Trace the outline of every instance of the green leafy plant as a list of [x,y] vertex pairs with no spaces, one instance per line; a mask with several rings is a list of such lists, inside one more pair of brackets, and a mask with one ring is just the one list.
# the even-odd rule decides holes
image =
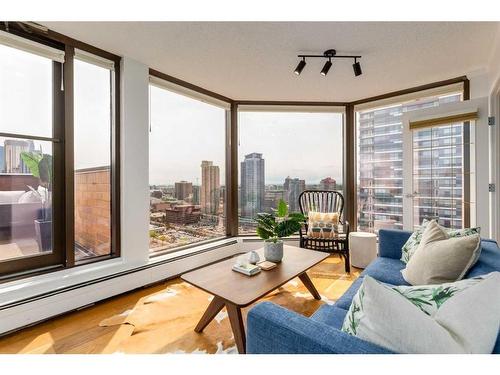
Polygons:
[[40,152],[22,152],[21,157],[24,163],[29,169],[33,176],[39,178],[41,185],[46,188],[50,191],[52,178],[52,156],[48,154],[43,154]]
[[52,156],[48,154],[44,154],[41,152],[34,151],[36,152],[22,152],[20,155],[24,163],[28,168],[33,176],[39,178],[39,183],[42,189],[35,189],[29,186],[27,187],[40,197],[42,208],[42,220],[49,220],[51,216],[49,206],[50,208],[52,181]]
[[293,213],[288,213],[288,207],[285,201],[281,199],[278,204],[277,209],[273,209],[273,213],[259,213],[255,219],[257,223],[257,235],[265,241],[277,243],[282,238],[287,237],[297,232],[305,221],[306,217],[302,214],[297,212]]

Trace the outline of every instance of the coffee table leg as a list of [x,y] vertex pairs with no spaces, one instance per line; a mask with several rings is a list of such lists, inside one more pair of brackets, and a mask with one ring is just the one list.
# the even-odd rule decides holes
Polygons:
[[209,324],[222,309],[224,306],[224,301],[220,297],[214,296],[214,297],[200,320],[194,330],[198,333],[202,332],[205,327]]
[[246,338],[242,315],[240,307],[226,302],[226,307],[228,314],[233,333],[236,345],[239,353],[244,355],[246,352]]
[[317,290],[309,277],[305,271],[304,273],[300,274],[299,277],[302,282],[308,290],[316,300],[321,300],[321,297],[318,291]]

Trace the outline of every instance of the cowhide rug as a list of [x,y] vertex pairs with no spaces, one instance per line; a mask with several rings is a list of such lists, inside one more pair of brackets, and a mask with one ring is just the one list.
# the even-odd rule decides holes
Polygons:
[[[194,332],[194,328],[210,302],[212,296],[178,279],[166,282],[163,290],[144,297],[131,309],[101,321],[99,325],[103,327],[123,326],[128,328],[126,337],[122,337],[120,342],[116,343],[114,353],[202,353],[233,354],[237,353],[227,313],[224,308],[200,335]],[[292,280],[263,299],[278,304],[305,316],[309,316],[325,303],[334,303],[360,274],[355,268],[350,275],[345,273],[343,262],[337,257],[331,257],[309,270],[309,274],[322,297],[321,301],[314,300],[299,279]],[[252,306],[243,310],[244,321],[248,311]]]

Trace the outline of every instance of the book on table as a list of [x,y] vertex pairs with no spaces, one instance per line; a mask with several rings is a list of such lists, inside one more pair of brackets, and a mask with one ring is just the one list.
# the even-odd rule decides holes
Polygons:
[[261,270],[259,266],[251,264],[236,264],[232,266],[233,271],[239,272],[248,276],[252,276],[258,274]]

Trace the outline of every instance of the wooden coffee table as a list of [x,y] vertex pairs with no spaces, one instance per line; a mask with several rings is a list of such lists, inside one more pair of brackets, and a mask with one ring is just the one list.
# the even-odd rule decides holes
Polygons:
[[[211,322],[222,308],[226,307],[231,326],[239,353],[246,353],[246,339],[241,309],[253,303],[297,276],[316,300],[322,299],[305,271],[327,258],[330,254],[285,245],[283,261],[270,271],[262,271],[258,274],[253,276],[247,276],[231,270],[235,262],[235,258],[230,259],[189,272],[181,276],[183,280],[214,296],[207,309],[194,330],[199,333]],[[258,252],[263,261],[265,252],[261,248]]]

